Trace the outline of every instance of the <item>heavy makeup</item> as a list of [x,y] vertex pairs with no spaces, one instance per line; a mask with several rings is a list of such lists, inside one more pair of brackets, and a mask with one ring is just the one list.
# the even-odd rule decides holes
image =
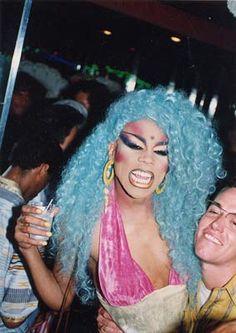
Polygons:
[[145,119],[126,124],[118,139],[110,148],[110,156],[114,161],[115,176],[118,184],[130,197],[139,199],[141,198],[145,198],[151,195],[163,180],[168,170],[168,138],[160,128],[156,125],[154,121]]

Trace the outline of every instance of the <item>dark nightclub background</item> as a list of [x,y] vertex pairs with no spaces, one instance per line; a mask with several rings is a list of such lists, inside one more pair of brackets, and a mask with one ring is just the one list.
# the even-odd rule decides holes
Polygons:
[[[236,46],[236,19],[228,10],[226,1],[113,1],[41,1],[33,0],[32,8],[22,58],[49,64],[57,68],[66,77],[72,75],[78,69],[93,75],[108,76],[124,85],[129,74],[135,74],[139,80],[136,84],[136,88],[140,88],[160,84],[167,85],[173,83],[176,89],[184,89],[189,95],[194,87],[197,92],[195,102],[207,113],[213,96],[217,96],[217,109],[214,117],[225,123],[231,121],[235,110],[236,88],[236,62],[235,58]],[[1,35],[1,52],[12,54],[22,9],[22,1],[0,1]],[[179,37],[181,42],[174,42],[169,38],[173,36]],[[112,35],[105,35],[104,30],[110,31]]]

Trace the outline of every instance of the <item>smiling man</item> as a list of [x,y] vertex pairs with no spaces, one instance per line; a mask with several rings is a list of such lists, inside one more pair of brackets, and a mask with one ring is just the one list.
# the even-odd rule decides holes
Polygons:
[[[201,261],[202,265],[202,281],[199,285],[195,308],[191,310],[189,308],[185,313],[185,320],[186,332],[192,333],[209,332],[212,330],[215,332],[236,332],[236,302],[236,187],[227,187],[221,191],[211,203],[206,213],[201,218],[195,239],[195,252]],[[222,322],[226,322],[218,326]],[[214,329],[217,325],[218,329]]]

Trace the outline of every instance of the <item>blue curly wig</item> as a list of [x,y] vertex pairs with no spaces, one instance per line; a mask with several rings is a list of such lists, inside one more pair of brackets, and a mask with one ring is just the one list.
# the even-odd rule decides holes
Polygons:
[[55,220],[53,230],[52,249],[57,251],[63,272],[71,271],[71,266],[75,265],[74,276],[76,283],[76,291],[84,303],[95,297],[94,288],[88,270],[88,262],[90,253],[92,236],[95,226],[99,221],[104,205],[104,185],[102,179],[103,168],[108,158],[108,144],[116,140],[126,123],[136,121],[147,118],[153,120],[165,132],[169,139],[168,149],[169,153],[169,170],[165,180],[165,191],[159,195],[153,194],[154,212],[163,237],[168,241],[170,252],[174,267],[181,276],[189,277],[189,289],[194,288],[200,277],[200,270],[199,263],[194,254],[194,235],[198,220],[205,210],[206,200],[209,194],[214,192],[216,179],[224,177],[224,172],[221,166],[222,150],[214,131],[202,113],[193,106],[183,93],[177,92],[169,94],[165,88],[159,87],[155,89],[142,90],[128,93],[110,106],[105,121],[99,124],[72,158],[62,174],[62,180],[57,192],[57,204],[61,211]]

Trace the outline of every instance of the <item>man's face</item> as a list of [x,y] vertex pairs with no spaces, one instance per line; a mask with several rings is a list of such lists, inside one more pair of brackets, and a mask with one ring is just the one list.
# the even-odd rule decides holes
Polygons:
[[78,92],[77,92],[74,99],[78,102],[82,104],[88,111],[90,107],[89,97],[89,93],[88,92],[80,91]]
[[228,188],[219,194],[211,204],[207,211],[201,219],[199,225],[195,238],[195,253],[203,262],[216,265],[236,265],[236,188]]
[[140,120],[140,121],[129,123],[125,126],[119,138],[114,146],[113,153],[114,166],[116,179],[126,193],[131,197],[139,199],[143,198],[150,197],[164,178],[168,170],[168,153],[167,149],[168,139],[161,129],[151,120]]
[[13,93],[11,109],[11,114],[13,114],[17,116],[21,116],[22,115],[28,110],[31,105],[31,100],[30,93],[27,91],[17,91]]

